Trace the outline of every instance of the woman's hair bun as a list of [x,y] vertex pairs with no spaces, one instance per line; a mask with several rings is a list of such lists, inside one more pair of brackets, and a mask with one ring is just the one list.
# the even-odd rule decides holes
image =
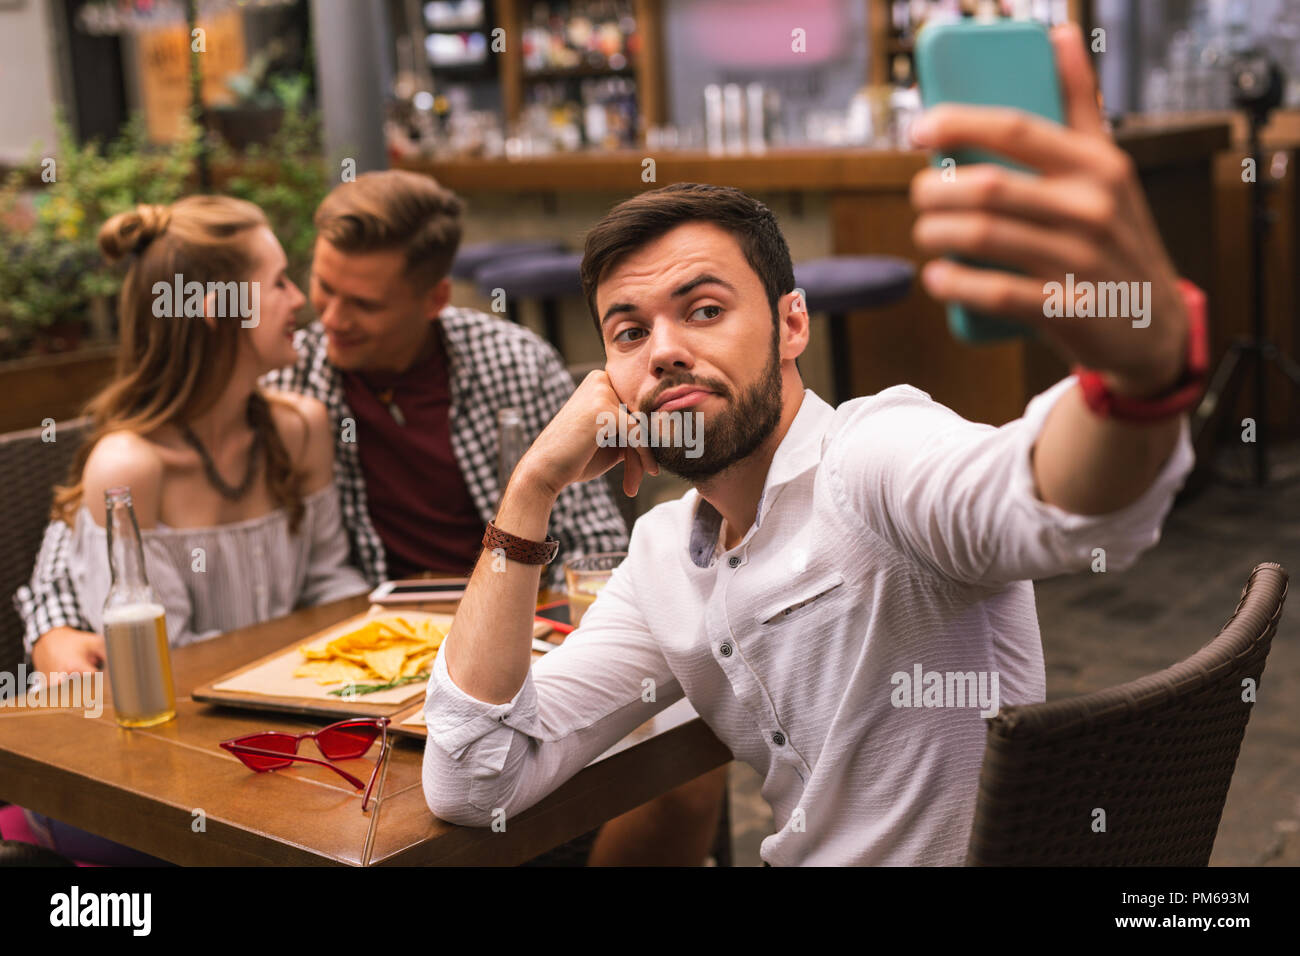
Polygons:
[[168,206],[160,205],[140,204],[133,210],[115,215],[106,222],[100,230],[98,240],[101,251],[110,261],[115,262],[132,253],[141,254],[151,241],[165,231],[172,212]]

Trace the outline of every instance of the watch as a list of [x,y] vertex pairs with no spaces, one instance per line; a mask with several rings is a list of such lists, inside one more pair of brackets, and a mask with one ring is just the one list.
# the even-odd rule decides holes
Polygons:
[[506,557],[519,563],[533,565],[548,565],[554,560],[559,548],[559,541],[548,534],[544,542],[533,541],[503,531],[488,521],[482,543],[483,548],[492,551],[501,549]]
[[1100,372],[1076,366],[1072,369],[1081,388],[1085,403],[1096,415],[1117,420],[1148,423],[1171,418],[1195,406],[1201,397],[1208,374],[1209,356],[1208,332],[1206,316],[1206,296],[1202,290],[1186,279],[1180,279],[1178,285],[1188,316],[1188,347],[1182,376],[1161,395],[1145,398],[1117,395],[1107,387]]

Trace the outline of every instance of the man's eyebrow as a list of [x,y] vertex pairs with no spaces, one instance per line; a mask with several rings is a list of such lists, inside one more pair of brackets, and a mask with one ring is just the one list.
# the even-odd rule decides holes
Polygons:
[[[687,295],[696,288],[705,284],[717,284],[735,294],[736,290],[734,286],[722,279],[709,273],[702,273],[682,284],[671,292],[671,297],[678,298]],[[605,313],[601,320],[602,328],[608,320],[616,315],[637,311],[637,306],[630,303],[614,303]]]
[[637,311],[637,306],[630,303],[615,303],[608,308],[601,320],[601,324],[602,328],[614,316],[620,314]]
[[731,284],[711,274],[703,273],[676,288],[670,295],[675,298],[687,295],[697,287],[704,284],[716,284],[722,286],[734,294],[736,290]]
[[[360,298],[355,296],[343,295],[344,298],[361,306],[378,308],[382,305],[381,301]],[[317,282],[325,293],[331,295],[336,293],[334,289],[317,273],[313,273]]]

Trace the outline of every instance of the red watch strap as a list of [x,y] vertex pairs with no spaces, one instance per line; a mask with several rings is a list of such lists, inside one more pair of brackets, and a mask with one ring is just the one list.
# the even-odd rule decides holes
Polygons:
[[548,534],[544,542],[538,542],[513,535],[498,528],[489,520],[482,542],[483,548],[490,551],[501,549],[507,558],[522,564],[547,565],[555,558],[559,547],[559,541]]
[[1199,400],[1208,375],[1209,357],[1208,328],[1206,314],[1206,298],[1203,291],[1186,279],[1180,279],[1178,284],[1188,315],[1188,348],[1182,377],[1164,395],[1146,399],[1117,395],[1107,388],[1100,372],[1076,366],[1073,371],[1079,383],[1085,403],[1097,415],[1125,421],[1152,422],[1171,418],[1195,406]]

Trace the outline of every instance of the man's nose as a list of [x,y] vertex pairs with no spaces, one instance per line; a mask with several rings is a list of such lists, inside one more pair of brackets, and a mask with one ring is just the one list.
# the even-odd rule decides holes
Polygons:
[[687,370],[693,367],[694,361],[687,347],[686,338],[682,329],[674,321],[661,319],[653,323],[650,333],[650,347],[648,351],[648,359],[653,374],[660,375],[674,369]]
[[341,314],[339,299],[335,296],[322,297],[321,303],[313,303],[320,322],[327,329],[335,330],[339,328]]

